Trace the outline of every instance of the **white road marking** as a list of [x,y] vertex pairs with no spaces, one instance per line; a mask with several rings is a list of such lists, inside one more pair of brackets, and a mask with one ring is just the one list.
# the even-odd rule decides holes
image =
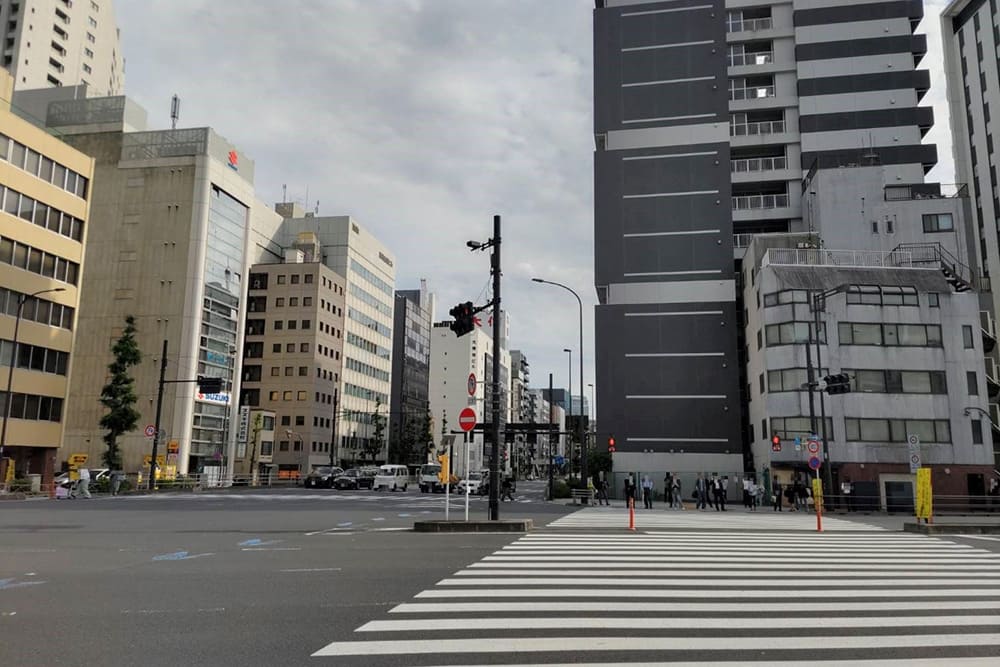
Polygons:
[[[446,613],[451,614],[485,612],[557,612],[578,613],[581,607],[578,601],[555,602],[547,601],[526,601],[522,602],[454,602],[432,603],[403,603],[391,609],[389,613]],[[857,602],[783,602],[780,607],[781,612],[888,611],[909,611],[914,609],[913,601],[899,602],[873,601]],[[953,601],[928,600],[919,602],[920,610],[988,610],[992,612],[1000,611],[1000,601],[981,600]],[[643,612],[719,612],[719,602],[643,602],[641,606]],[[599,604],[600,612],[636,612],[638,605],[633,601],[609,601],[601,600]],[[874,622],[884,617],[872,617]]]
[[[720,650],[798,650],[813,649],[820,645],[826,650],[839,649],[886,649],[990,646],[1000,644],[1000,634],[987,633],[959,634],[824,636],[822,628],[814,628],[814,636],[778,637],[645,637],[640,638],[616,636],[573,637],[571,643],[573,652],[598,651],[613,651]],[[566,637],[512,637],[508,635],[497,638],[452,639],[444,638],[428,640],[420,639],[376,641],[334,642],[311,654],[315,657],[332,656],[356,656],[472,653],[565,652],[569,644]]]
[[[678,578],[632,577],[628,578],[595,576],[577,577],[561,576],[547,577],[467,577],[441,580],[437,586],[570,586],[613,586],[619,588],[673,586],[702,586],[712,588],[729,588],[733,586],[787,586],[788,578]],[[902,578],[891,582],[884,578],[851,578],[842,582],[839,577],[800,578],[795,577],[795,586],[842,586],[846,584],[854,586],[884,586],[894,584],[911,587],[944,585],[955,586],[983,586],[985,577],[943,579]],[[988,578],[995,585],[1000,584],[1000,572]]]
[[[921,597],[1000,597],[1000,588],[954,589],[921,589],[917,590],[882,588],[860,589],[810,589],[795,587],[796,594],[803,596],[814,596],[864,598],[878,598],[893,597],[898,598]],[[473,590],[431,589],[417,594],[415,598],[516,598],[590,598],[595,596],[595,591],[586,589],[494,589]],[[599,591],[600,595],[608,597],[655,598],[717,598],[721,592],[717,590],[664,589],[646,590],[629,590],[617,596],[608,591]],[[775,590],[726,589],[725,596],[743,601],[753,599],[775,599]]]
[[287,573],[300,573],[317,572],[340,571],[342,570],[342,568],[336,567],[330,567],[326,568],[304,568],[282,569],[278,572]]
[[243,551],[250,551],[254,552],[267,551],[298,551],[302,549],[299,547],[248,547],[240,549]]
[[[784,581],[793,576],[798,581],[819,575],[822,571],[793,569],[783,570],[749,570],[741,569],[737,572],[714,570],[687,569],[681,570],[667,568],[640,570],[636,569],[621,570],[605,568],[544,570],[518,566],[501,569],[469,569],[456,572],[453,576],[464,577],[497,576],[537,576],[553,580],[565,577],[613,577],[619,580],[634,577],[651,577],[662,578],[685,575],[681,580],[687,581],[689,577],[710,577],[709,581],[722,582],[731,581],[725,577],[736,576],[749,577],[753,575],[760,578],[777,577]],[[975,574],[974,582],[1000,578],[1000,572],[994,569],[976,571],[944,572],[934,572],[935,579],[945,582]],[[928,574],[923,568],[914,569],[879,571],[882,577],[919,577]],[[868,577],[872,574],[865,568],[861,568],[856,571],[839,571],[835,579],[825,578],[823,580],[851,579]]]

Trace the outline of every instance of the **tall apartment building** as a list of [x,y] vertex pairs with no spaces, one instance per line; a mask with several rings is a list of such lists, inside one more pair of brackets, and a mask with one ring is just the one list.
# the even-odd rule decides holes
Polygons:
[[75,364],[77,322],[85,246],[89,234],[94,160],[11,113],[12,78],[0,70],[0,366],[4,385],[0,386],[0,415],[4,431],[0,449],[0,485],[10,478],[39,473],[44,483],[50,483],[67,422],[71,369]]
[[514,422],[527,423],[531,414],[531,407],[528,394],[530,382],[530,365],[524,352],[520,350],[511,350],[511,420]]
[[956,182],[964,184],[970,189],[971,207],[966,219],[969,253],[979,271],[982,305],[991,312],[994,321],[1000,312],[1000,292],[991,289],[991,277],[1000,274],[1000,190],[998,186],[997,159],[993,136],[997,128],[991,110],[1000,110],[1000,69],[995,54],[1000,45],[1000,19],[995,2],[980,0],[954,0],[941,13],[942,36]]
[[616,468],[691,471],[742,471],[742,452],[749,447],[748,421],[742,411],[747,399],[737,277],[748,234],[805,230],[809,203],[802,195],[802,179],[811,169],[878,163],[899,183],[919,183],[936,161],[936,147],[919,143],[932,121],[931,110],[917,107],[930,82],[916,67],[925,51],[925,37],[914,32],[923,12],[920,2],[847,2],[832,0],[671,2],[635,0],[597,0],[594,16],[595,105],[595,281],[599,302],[596,313],[597,387],[602,431],[617,434]]
[[421,463],[427,461],[431,453],[425,437],[428,430],[433,431],[430,415],[429,395],[431,331],[435,308],[434,295],[427,291],[426,280],[421,280],[419,290],[397,290],[394,311],[389,435],[390,449],[389,461],[393,463]]
[[[99,420],[105,410],[98,401],[110,358],[110,348],[128,315],[136,317],[143,362],[134,369],[142,425],[154,424],[158,380],[163,341],[168,340],[166,379],[190,381],[201,375],[224,378],[224,390],[217,394],[201,394],[192,381],[166,384],[161,421],[161,442],[158,450],[179,473],[209,472],[223,475],[222,466],[235,436],[236,404],[232,399],[242,367],[243,326],[249,267],[267,257],[280,260],[282,249],[271,241],[282,219],[253,196],[254,164],[240,150],[209,128],[146,131],[144,110],[123,97],[57,100],[48,104],[44,123],[71,145],[95,159],[94,183],[90,193],[93,230],[87,237],[87,253],[95,261],[84,270],[77,323],[77,351],[66,416],[65,453],[88,453],[96,459],[103,450]],[[139,429],[122,440],[125,469],[138,470],[152,445]],[[33,90],[15,94],[30,107]],[[38,93],[50,100],[51,90]]]
[[2,64],[15,78],[15,90],[84,85],[86,89],[81,96],[113,96],[122,94],[124,88],[125,66],[112,0],[0,0],[0,36],[2,40]]
[[290,245],[301,232],[314,233],[320,245],[321,262],[345,278],[344,360],[339,390],[340,416],[338,427],[340,457],[346,461],[372,460],[366,451],[377,451],[376,460],[385,461],[388,455],[388,444],[392,362],[395,270],[395,257],[385,245],[358,222],[348,216],[317,217],[293,203],[281,203],[274,208],[283,216],[280,238],[283,245]]
[[300,235],[296,243],[285,250],[283,261],[255,264],[249,270],[249,292],[245,333],[240,403],[244,411],[262,409],[274,413],[273,452],[261,451],[261,465],[276,470],[279,477],[305,476],[316,465],[339,464],[340,456],[334,436],[339,410],[337,397],[344,360],[345,278],[320,262],[318,238],[308,232]]

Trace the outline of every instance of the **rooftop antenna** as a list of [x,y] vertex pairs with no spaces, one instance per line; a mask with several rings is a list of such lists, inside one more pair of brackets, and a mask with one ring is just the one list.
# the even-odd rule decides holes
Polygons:
[[314,214],[318,215],[319,210],[319,206],[320,202],[318,199],[314,208]]
[[170,115],[172,124],[172,129],[176,129],[178,118],[179,120],[180,100],[179,95],[174,94],[172,98],[171,107],[171,111]]
[[283,194],[282,195],[282,202],[283,204],[287,203],[287,184],[283,184],[282,187]]

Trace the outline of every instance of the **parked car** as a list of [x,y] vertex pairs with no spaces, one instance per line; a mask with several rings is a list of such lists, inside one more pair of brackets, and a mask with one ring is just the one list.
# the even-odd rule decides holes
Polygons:
[[444,488],[439,479],[441,468],[440,464],[425,464],[420,467],[418,480],[421,493],[436,492],[444,492]]
[[303,484],[305,488],[333,488],[334,480],[344,472],[340,467],[320,466],[311,471],[305,478]]
[[334,479],[333,484],[334,488],[341,490],[371,489],[377,469],[363,468],[352,468],[345,471]]
[[470,495],[482,495],[486,487],[484,478],[481,472],[470,472],[466,478],[459,481],[457,487],[457,493],[463,495],[467,493]]
[[378,473],[374,479],[373,488],[375,490],[387,489],[391,491],[401,490],[405,492],[410,481],[409,470],[406,465],[392,464],[387,464],[380,466]]

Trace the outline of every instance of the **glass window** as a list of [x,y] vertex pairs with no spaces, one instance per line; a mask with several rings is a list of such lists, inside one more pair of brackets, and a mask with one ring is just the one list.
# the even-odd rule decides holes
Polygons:
[[300,280],[300,278],[299,274],[292,274],[290,277],[290,283],[293,284],[299,284]]
[[967,384],[968,394],[971,396],[978,396],[978,377],[976,372],[972,371],[967,371]]
[[296,297],[290,297],[288,303],[289,307],[294,307],[298,306],[298,298]]
[[303,297],[303,306],[307,307],[312,306],[313,301],[312,297]]
[[300,401],[306,401],[307,399],[307,392],[305,391],[298,391],[297,394],[297,400]]
[[19,168],[23,168],[26,151],[26,147],[18,142],[14,141],[11,147],[9,160],[12,165]]
[[53,165],[52,183],[61,189],[65,187],[67,168],[57,163]]
[[281,297],[279,297],[275,299],[275,307],[284,307],[285,303],[285,299]]
[[309,274],[305,274],[304,277],[304,283],[307,284],[312,284],[313,282],[313,275]]
[[274,366],[276,367],[271,367],[271,371],[270,373],[272,377],[280,376],[280,367]]
[[971,422],[972,434],[972,440],[973,444],[983,444],[983,433],[982,424],[980,420],[976,419]]
[[903,371],[901,374],[902,393],[931,393],[931,389],[930,374],[923,371]]
[[280,343],[273,343],[272,346],[272,353],[280,353],[282,347]]
[[928,293],[928,305],[931,307],[939,307],[939,293]]
[[888,442],[890,439],[890,434],[888,421],[883,419],[860,419],[860,438],[862,441],[875,442]]
[[286,276],[284,275],[278,275],[276,280],[277,284],[286,284]]
[[935,422],[932,420],[906,420],[907,435],[917,435],[922,442],[938,442],[935,432]]
[[277,401],[279,398],[279,392],[277,391],[270,391],[269,394],[269,400],[273,401]]
[[922,217],[924,232],[928,233],[939,232],[949,232],[954,230],[953,219],[951,213],[939,213],[935,214],[924,214]]
[[974,345],[973,328],[968,325],[962,325],[963,344],[965,349],[974,349]]
[[885,373],[880,370],[857,370],[853,372],[855,390],[861,392],[875,392],[882,393],[886,391],[886,386]]
[[292,399],[293,392],[291,391],[284,391],[282,397],[284,401],[291,401]]
[[26,150],[26,157],[24,169],[31,175],[37,175],[39,170],[40,154],[30,148]]

